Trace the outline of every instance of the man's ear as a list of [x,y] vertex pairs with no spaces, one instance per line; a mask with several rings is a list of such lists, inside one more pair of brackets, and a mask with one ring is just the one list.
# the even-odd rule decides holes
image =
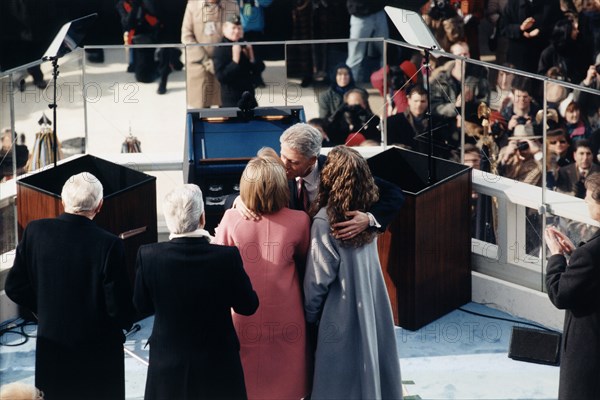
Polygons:
[[103,205],[103,199],[101,199],[96,209],[94,210],[95,214],[98,214],[100,211]]
[[204,228],[206,220],[205,215],[205,213],[203,212],[200,217],[199,226],[202,230]]

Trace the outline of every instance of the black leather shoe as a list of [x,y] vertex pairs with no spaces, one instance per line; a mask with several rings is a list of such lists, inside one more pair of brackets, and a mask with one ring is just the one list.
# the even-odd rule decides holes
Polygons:
[[161,81],[157,90],[157,94],[162,95],[166,93],[167,91],[166,86],[166,82],[163,82]]

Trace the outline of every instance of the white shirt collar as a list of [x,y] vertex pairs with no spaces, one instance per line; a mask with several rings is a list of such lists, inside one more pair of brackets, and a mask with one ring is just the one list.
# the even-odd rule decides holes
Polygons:
[[182,234],[171,233],[169,236],[169,240],[176,239],[174,238],[191,237],[206,237],[210,243],[214,238],[215,237],[211,236],[209,232],[203,229],[198,229],[192,232],[180,233]]

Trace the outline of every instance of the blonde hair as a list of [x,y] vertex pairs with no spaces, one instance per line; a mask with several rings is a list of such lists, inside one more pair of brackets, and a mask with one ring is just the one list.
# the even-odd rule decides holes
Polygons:
[[43,399],[43,393],[38,389],[34,386],[30,384],[26,384],[22,382],[14,382],[2,386],[0,389],[0,400],[39,400]]
[[246,207],[255,212],[267,214],[275,212],[287,206],[289,202],[289,188],[285,170],[278,158],[271,155],[263,155],[251,159],[244,170],[240,183],[240,196]]

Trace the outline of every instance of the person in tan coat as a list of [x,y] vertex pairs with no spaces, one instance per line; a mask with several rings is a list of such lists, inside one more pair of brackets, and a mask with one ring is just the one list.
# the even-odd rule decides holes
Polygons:
[[212,58],[214,48],[197,45],[199,43],[219,43],[222,38],[222,25],[230,15],[239,15],[239,7],[236,1],[230,0],[194,0],[187,3],[181,30],[181,40],[183,44],[190,45],[186,47],[186,70],[187,92],[187,108],[207,108],[214,105],[221,106],[220,85],[214,74],[214,69]]

